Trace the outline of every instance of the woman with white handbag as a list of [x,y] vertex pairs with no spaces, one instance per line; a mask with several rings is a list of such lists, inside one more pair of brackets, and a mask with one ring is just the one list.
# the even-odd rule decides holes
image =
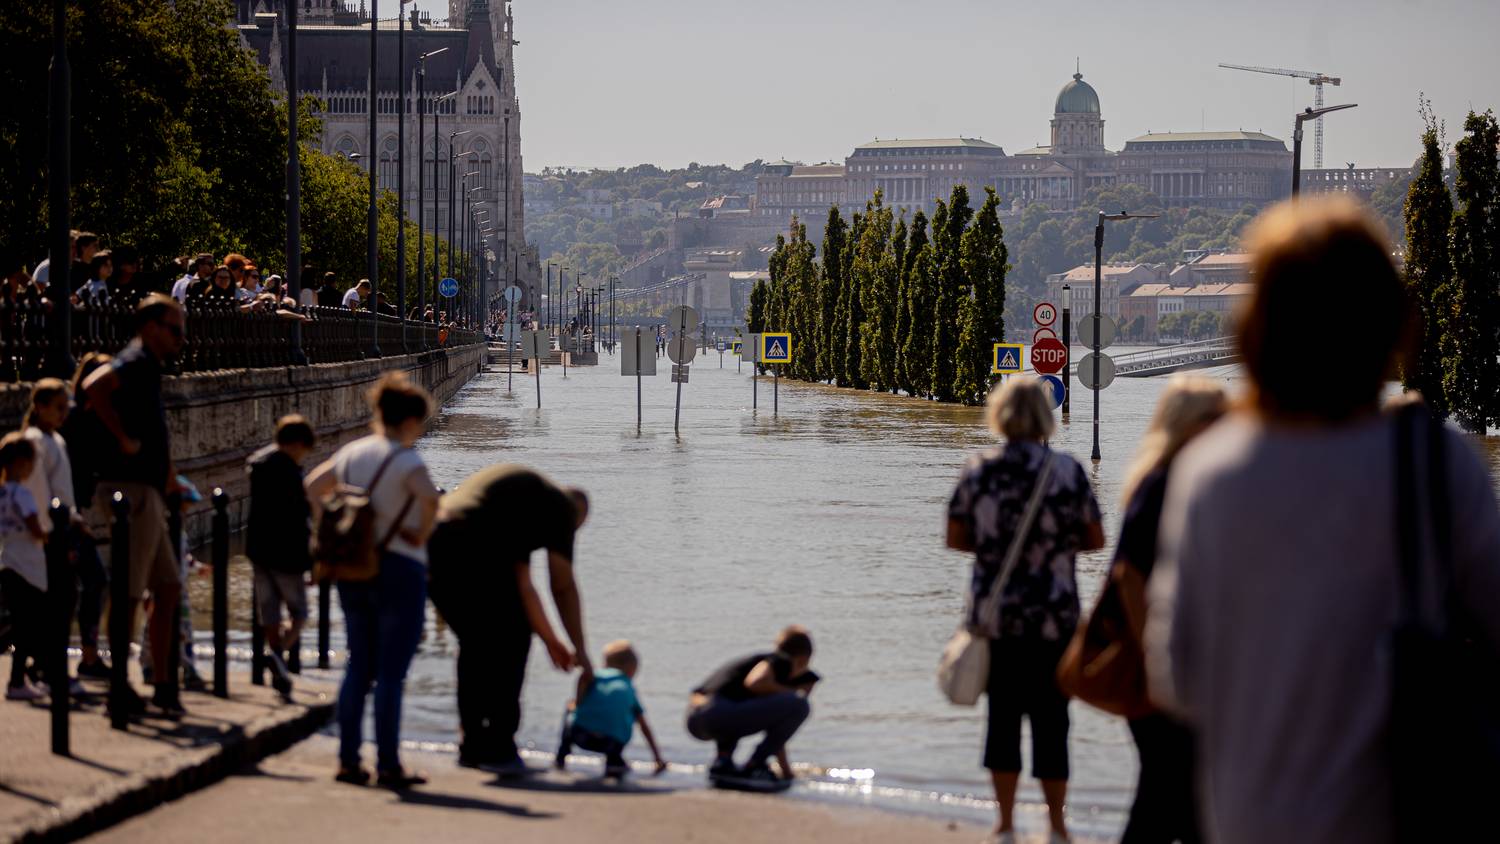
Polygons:
[[1076,460],[1047,447],[1056,424],[1047,388],[1034,378],[1014,377],[990,393],[986,416],[991,431],[1004,438],[1004,446],[974,457],[964,469],[949,505],[947,546],[975,554],[965,621],[944,653],[939,683],[952,702],[973,706],[981,689],[990,697],[984,765],[991,773],[1000,816],[991,840],[995,844],[1013,844],[1012,812],[1021,769],[1020,732],[1022,715],[1031,721],[1033,769],[1049,806],[1053,843],[1068,841],[1063,812],[1069,771],[1067,698],[1057,689],[1056,666],[1079,621],[1080,609],[1074,570],[1076,554],[1105,546],[1099,508],[1084,469]]

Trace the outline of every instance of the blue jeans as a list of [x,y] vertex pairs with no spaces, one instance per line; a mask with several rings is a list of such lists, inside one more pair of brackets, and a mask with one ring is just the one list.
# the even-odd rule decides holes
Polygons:
[[402,699],[405,676],[424,629],[427,573],[424,564],[389,551],[382,557],[378,576],[370,582],[338,582],[338,593],[346,625],[347,649],[346,671],[339,692],[337,715],[340,732],[340,764],[350,770],[359,767],[365,700],[374,685],[374,708],[378,771],[399,771],[399,741]]

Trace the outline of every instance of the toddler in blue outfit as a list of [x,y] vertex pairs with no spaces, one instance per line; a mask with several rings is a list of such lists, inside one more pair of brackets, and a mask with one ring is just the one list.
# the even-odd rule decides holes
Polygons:
[[587,688],[582,689],[564,719],[561,741],[555,764],[559,770],[565,769],[567,757],[574,746],[606,755],[606,776],[620,777],[629,771],[622,751],[631,739],[637,722],[654,756],[658,775],[667,768],[638,700],[632,681],[639,668],[638,657],[629,641],[617,640],[606,645],[604,652],[604,667],[596,672]]

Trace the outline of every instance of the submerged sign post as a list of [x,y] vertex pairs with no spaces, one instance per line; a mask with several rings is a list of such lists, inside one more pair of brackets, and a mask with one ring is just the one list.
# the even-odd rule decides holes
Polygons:
[[758,332],[745,335],[741,349],[741,360],[752,362],[752,409],[756,409],[758,405],[758,375],[756,365],[760,360],[760,346],[761,336]]
[[674,413],[674,433],[680,433],[680,417],[682,386],[688,379],[688,367],[696,352],[696,338],[692,336],[691,329],[699,323],[699,313],[691,307],[683,305],[673,308],[669,314],[668,326],[673,335],[668,347],[668,355],[673,364],[673,381],[677,384],[676,407]]
[[643,335],[641,328],[636,326],[634,335],[621,345],[621,376],[634,376],[637,381],[637,421],[639,432],[642,422],[642,376],[656,376],[655,336]]
[[[792,357],[792,335],[788,332],[765,332],[760,335],[761,344],[760,353],[760,362],[767,364],[790,364]],[[779,369],[773,369],[773,415],[779,414]]]
[[537,396],[537,408],[541,408],[541,382],[540,378],[543,355],[550,351],[551,339],[548,331],[522,331],[521,338],[521,347],[523,356],[531,361],[536,374]]
[[523,292],[518,286],[511,285],[505,292],[504,297],[508,303],[507,312],[507,326],[505,336],[508,363],[507,370],[507,392],[511,392],[513,375],[513,355],[516,347],[515,338],[516,323],[515,318],[516,303],[522,298]]

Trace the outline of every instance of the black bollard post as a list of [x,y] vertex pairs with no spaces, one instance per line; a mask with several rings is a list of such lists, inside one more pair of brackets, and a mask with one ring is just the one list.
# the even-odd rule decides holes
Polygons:
[[53,611],[50,616],[55,620],[54,637],[43,660],[47,679],[50,685],[51,745],[52,754],[70,756],[69,713],[69,685],[68,648],[76,598],[72,569],[69,563],[71,510],[63,506],[59,499],[53,497],[49,512],[52,528],[46,547],[48,594]]
[[331,584],[327,578],[323,578],[318,581],[319,618],[318,625],[318,668],[327,670],[330,666],[331,632]]
[[265,653],[264,632],[260,622],[258,609],[259,605],[258,589],[252,574],[251,591],[251,622],[250,626],[251,640],[251,673],[250,680],[252,685],[261,686],[265,685],[266,658]]
[[122,730],[128,729],[132,692],[127,675],[130,657],[131,615],[136,596],[130,595],[129,580],[129,503],[121,492],[116,491],[111,498],[112,521],[111,534],[109,639],[112,662],[108,709],[112,728]]
[[215,697],[224,698],[229,697],[228,674],[228,588],[229,542],[228,497],[221,488],[216,487],[213,492],[212,542],[213,578],[212,617],[214,650],[213,663],[213,689]]
[[[188,586],[184,577],[181,584],[182,594],[170,610],[171,616],[167,664],[164,669],[153,664],[153,679],[157,697],[177,701],[180,697],[180,687],[182,647],[182,607]],[[182,535],[182,497],[179,492],[167,496],[169,536],[173,555],[180,572],[183,568],[181,539]],[[161,611],[158,601],[153,611]]]

